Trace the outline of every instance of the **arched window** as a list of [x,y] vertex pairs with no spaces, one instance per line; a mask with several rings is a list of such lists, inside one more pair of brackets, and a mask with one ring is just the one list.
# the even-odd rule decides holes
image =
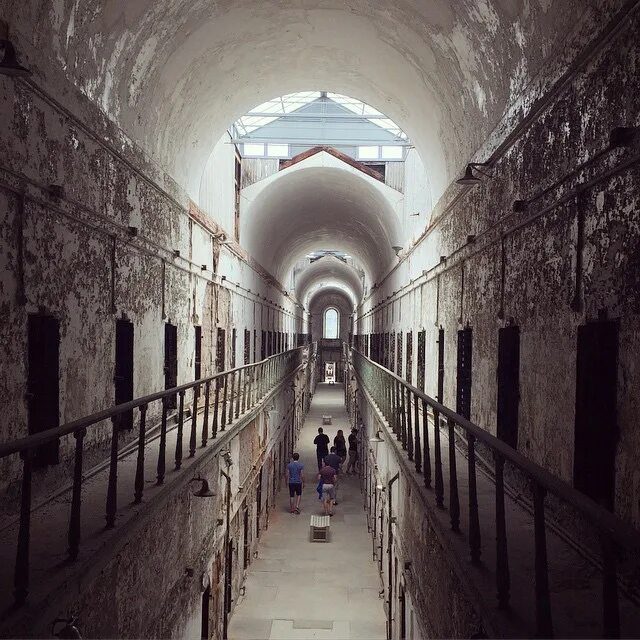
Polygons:
[[323,337],[326,339],[337,339],[339,336],[339,311],[331,306],[324,311],[324,324]]

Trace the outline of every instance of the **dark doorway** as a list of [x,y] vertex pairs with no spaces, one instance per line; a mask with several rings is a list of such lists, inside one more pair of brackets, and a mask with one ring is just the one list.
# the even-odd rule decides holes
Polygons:
[[397,367],[396,371],[397,375],[402,376],[403,370],[403,336],[402,332],[398,332],[397,337],[397,352],[396,363]]
[[390,354],[389,370],[393,372],[395,369],[395,363],[396,341],[396,335],[393,331],[390,336],[390,343],[389,347],[390,351]]
[[244,331],[244,339],[243,350],[244,360],[243,364],[246,365],[250,363],[251,345],[251,334],[250,330],[246,329]]
[[216,368],[217,372],[221,372],[225,370],[225,361],[226,339],[226,334],[224,329],[218,327],[217,332],[216,357]]
[[426,353],[426,330],[418,331],[417,362],[417,385],[420,390],[425,391]]
[[578,329],[576,380],[575,442],[574,465],[574,487],[608,509],[613,510],[615,482],[615,455],[618,438],[617,411],[618,323],[611,321],[588,323]]
[[201,326],[195,326],[195,346],[194,369],[194,379],[197,380],[201,379],[202,375],[202,370],[201,366],[202,358],[202,330]]
[[201,626],[201,640],[209,640],[210,637],[209,632],[210,608],[211,598],[211,588],[209,585],[205,590],[202,595],[202,603]]
[[263,472],[263,468],[261,467],[258,477],[256,495],[256,538],[259,538],[260,534],[260,520],[262,505],[262,494]]
[[[165,381],[165,389],[173,388],[177,386],[177,327],[169,323],[165,323],[164,365]],[[166,400],[168,409],[176,409],[176,397],[175,394]]]
[[267,350],[266,337],[267,333],[264,329],[261,332],[261,361],[267,358]]
[[457,370],[457,388],[456,413],[470,420],[471,396],[472,374],[472,329],[468,327],[458,331]]
[[231,369],[234,369],[236,366],[236,362],[237,340],[237,329],[233,327],[232,331],[232,335],[231,356]]
[[412,383],[412,375],[413,353],[413,336],[412,332],[407,332],[406,337],[406,371],[405,378],[407,382]]
[[255,363],[257,359],[257,330],[254,329],[253,334],[253,362]]
[[406,640],[406,602],[405,587],[402,583],[399,588],[399,640]]
[[[124,319],[118,319],[116,324],[115,367],[114,377],[115,393],[115,405],[128,402],[133,399],[134,385],[133,373],[134,367],[134,330],[133,323]],[[118,428],[123,429],[133,429],[133,409],[118,416]]]
[[[59,347],[60,339],[59,320],[43,314],[28,314],[28,362],[27,385],[28,413],[28,428],[30,436],[59,426]],[[35,450],[33,461],[34,468],[59,463],[59,439],[43,445]]]
[[436,398],[439,403],[443,403],[444,373],[444,361],[445,333],[443,328],[440,328],[438,332],[438,338],[437,342],[438,348],[437,375],[437,394]]
[[517,448],[518,436],[519,377],[520,359],[520,331],[518,326],[510,326],[499,330],[498,335],[497,410],[497,437],[513,448]]

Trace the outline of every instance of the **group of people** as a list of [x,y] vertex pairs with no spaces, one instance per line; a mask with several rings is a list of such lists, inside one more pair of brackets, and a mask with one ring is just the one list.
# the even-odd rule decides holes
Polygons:
[[[348,457],[346,474],[357,473],[358,453],[357,429],[353,428],[348,438],[348,447],[342,430],[338,430],[330,448],[330,438],[328,437],[321,426],[314,440],[316,448],[318,471],[317,478],[318,482],[317,489],[319,496],[322,501],[325,515],[333,516],[333,507],[338,504],[337,499],[338,478],[342,471],[342,466]],[[301,497],[304,486],[303,464],[299,460],[299,455],[296,451],[287,467],[286,473],[290,496],[290,512],[299,514]]]

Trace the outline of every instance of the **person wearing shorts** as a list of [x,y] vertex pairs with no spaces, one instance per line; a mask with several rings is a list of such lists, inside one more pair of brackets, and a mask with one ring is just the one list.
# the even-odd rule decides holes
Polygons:
[[335,498],[335,490],[336,472],[334,468],[328,465],[324,465],[320,470],[317,479],[322,481],[322,494],[324,513],[326,515],[333,516],[333,505]]
[[304,487],[303,464],[299,462],[299,453],[295,452],[292,456],[292,460],[287,466],[286,474],[289,486],[290,500],[290,512],[298,514],[300,513],[300,503],[303,487]]

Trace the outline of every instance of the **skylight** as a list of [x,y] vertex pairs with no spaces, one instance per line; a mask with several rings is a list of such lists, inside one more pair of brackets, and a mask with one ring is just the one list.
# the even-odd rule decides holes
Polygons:
[[262,127],[276,120],[283,115],[291,113],[304,106],[322,97],[323,95],[357,115],[363,117],[403,141],[407,141],[407,135],[393,121],[377,110],[357,99],[334,93],[326,93],[318,91],[307,91],[289,94],[272,99],[257,106],[237,120],[235,125],[240,135],[245,136]]

